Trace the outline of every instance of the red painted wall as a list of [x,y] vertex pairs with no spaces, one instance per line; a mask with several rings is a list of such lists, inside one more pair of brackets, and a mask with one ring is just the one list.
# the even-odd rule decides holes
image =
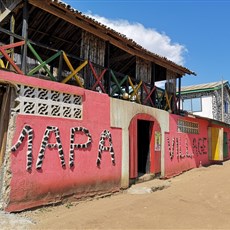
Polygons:
[[[120,187],[121,169],[121,152],[122,134],[121,129],[110,128],[110,102],[109,97],[105,94],[101,94],[91,91],[80,89],[80,95],[83,95],[83,120],[68,119],[29,115],[17,115],[15,133],[13,139],[12,146],[16,143],[24,126],[29,125],[33,130],[34,135],[32,153],[33,159],[31,170],[26,170],[26,163],[27,145],[28,135],[23,141],[18,150],[11,152],[11,168],[12,178],[10,184],[10,198],[5,211],[17,211],[49,203],[59,202],[62,198],[67,197],[72,195],[76,198],[108,192],[118,191]],[[44,134],[47,126],[54,126],[59,128],[62,147],[66,166],[62,168],[57,148],[46,148],[41,169],[36,169],[36,163]],[[74,168],[69,166],[70,133],[70,129],[76,127],[84,127],[89,130],[92,137],[92,143],[88,148],[75,150]],[[110,130],[115,156],[115,166],[111,161],[111,156],[108,150],[102,151],[102,157],[100,166],[98,167],[96,162],[97,160],[99,143],[101,135],[104,130]],[[51,81],[46,81],[22,76],[23,81],[27,78],[27,84],[33,85],[35,82],[38,87],[44,87],[48,89],[62,90],[65,91],[69,89],[76,92],[80,88],[57,83],[49,85]],[[82,133],[75,133],[75,138],[74,143],[85,143],[88,137]],[[54,133],[51,133],[48,143],[57,143]],[[109,140],[105,139],[104,147],[109,147]],[[16,74],[17,83],[20,80]]]
[[[198,167],[201,165],[206,165],[210,164],[208,157],[208,127],[209,121],[202,119],[196,119],[188,117],[183,117],[175,115],[170,115],[170,128],[169,133],[165,133],[165,176],[166,178],[174,176],[179,174],[187,170]],[[194,134],[179,132],[177,130],[177,122],[179,118],[186,121],[195,122],[199,122],[199,134]]]

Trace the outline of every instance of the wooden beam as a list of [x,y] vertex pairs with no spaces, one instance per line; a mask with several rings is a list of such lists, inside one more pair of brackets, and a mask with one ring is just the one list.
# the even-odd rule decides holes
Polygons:
[[26,43],[23,41],[19,41],[21,42],[18,42],[11,44],[4,45],[0,46],[0,49],[5,49],[3,50],[10,49],[20,46],[24,45]]
[[127,59],[133,57],[129,55],[131,54],[126,53],[124,54],[111,59],[111,64],[114,63],[118,61],[122,61],[127,60]]
[[10,6],[6,7],[5,11],[0,14],[0,21],[1,23],[4,19],[5,18],[15,9],[13,8],[16,8],[18,4],[22,2],[22,0],[14,0],[11,4]]
[[183,77],[179,76],[178,80],[179,80],[178,86],[179,90],[178,97],[179,98],[178,105],[178,114],[180,114],[181,108],[180,109],[181,105],[181,78]]
[[24,41],[20,41],[22,42],[13,43],[15,44],[10,44],[2,46],[0,46],[0,53],[2,53],[2,55],[6,58],[7,62],[8,60],[9,62],[17,72],[17,73],[22,74],[23,74],[22,72],[10,57],[7,53],[8,52],[4,50],[11,48],[12,48],[23,45],[24,43]]
[[23,47],[22,52],[22,59],[21,68],[24,74],[28,73],[27,72],[27,48],[28,32],[28,0],[24,0],[23,14],[23,18],[22,33],[22,37],[24,38],[25,44]]
[[[109,69],[110,67],[110,43],[108,42],[106,42],[105,47],[105,63],[104,61],[105,68]],[[105,88],[108,95],[110,96],[111,79],[110,71],[106,71],[104,80],[105,82]]]
[[[13,13],[11,16],[10,26],[10,30],[13,34],[15,30],[15,19]],[[12,51],[10,55],[11,58],[14,62],[14,49],[12,49]],[[10,36],[10,44],[14,43],[14,36]],[[12,64],[10,67],[11,70],[13,70]]]
[[[151,88],[152,90],[155,86],[156,76],[156,71],[155,67],[156,67],[155,63],[151,63]],[[153,91],[155,92],[151,94],[151,99],[153,102],[155,106],[156,103],[156,91]]]
[[19,39],[20,40],[24,40],[22,36],[16,34],[11,32],[10,31],[5,29],[1,27],[0,28],[0,32],[2,32],[6,34],[14,37],[15,38]]
[[58,68],[57,81],[60,82],[62,81],[62,77],[63,63],[63,54],[61,53],[59,57],[59,63]]
[[48,33],[41,31],[38,30],[33,28],[29,28],[29,30],[35,32],[33,34],[39,33],[40,34],[44,36],[48,36],[51,40],[53,37],[54,40],[58,40],[62,42],[69,43],[67,44],[72,44],[73,46],[73,43],[65,39],[55,36],[54,36],[49,33]]
[[10,101],[11,91],[10,86],[7,86],[6,92],[3,95],[3,101],[2,105],[0,109],[1,109],[0,124],[0,165],[1,167],[4,158],[6,146],[7,136],[7,132],[9,119]]

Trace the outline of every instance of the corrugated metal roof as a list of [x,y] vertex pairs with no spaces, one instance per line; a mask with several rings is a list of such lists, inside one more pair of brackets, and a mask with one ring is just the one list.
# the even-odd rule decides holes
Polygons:
[[[222,84],[222,81],[217,81],[219,82],[214,82],[201,84],[188,86],[181,87],[181,93],[186,93],[198,91],[202,91],[213,90],[220,88]],[[225,87],[227,85],[229,89],[229,84],[227,80],[224,80],[223,83]]]

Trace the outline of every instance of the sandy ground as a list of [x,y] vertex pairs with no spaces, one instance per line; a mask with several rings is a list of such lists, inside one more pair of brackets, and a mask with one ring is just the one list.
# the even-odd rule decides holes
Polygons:
[[[189,171],[181,175],[166,181],[157,179],[136,185],[125,191],[108,197],[75,203],[68,203],[54,207],[47,207],[35,210],[17,214],[6,214],[0,213],[1,229],[230,229],[230,160],[221,165],[214,165],[207,167],[203,167]],[[152,192],[158,188],[163,189]]]

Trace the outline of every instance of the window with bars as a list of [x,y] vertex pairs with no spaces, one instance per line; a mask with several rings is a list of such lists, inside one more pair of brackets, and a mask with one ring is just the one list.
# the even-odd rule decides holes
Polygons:
[[184,120],[178,119],[177,126],[177,131],[180,132],[194,134],[199,134],[199,123],[195,122],[188,121]]

